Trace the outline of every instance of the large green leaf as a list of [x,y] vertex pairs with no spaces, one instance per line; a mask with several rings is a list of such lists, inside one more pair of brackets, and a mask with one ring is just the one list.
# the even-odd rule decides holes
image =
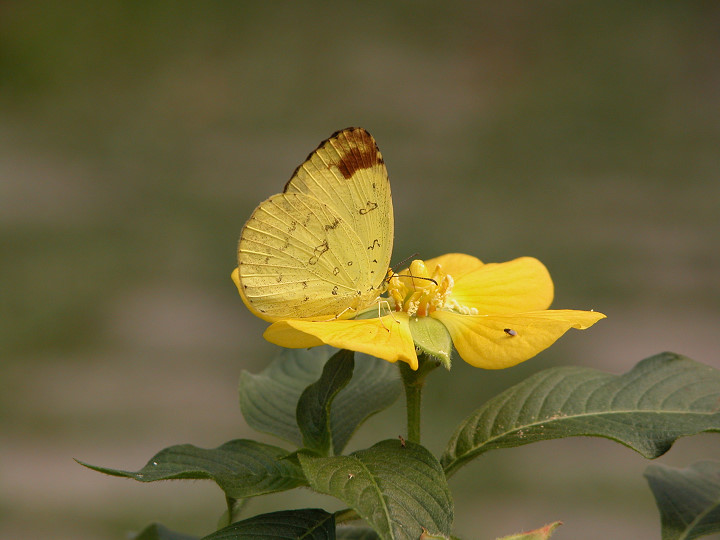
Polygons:
[[365,420],[393,404],[402,392],[402,385],[398,372],[397,366],[386,361],[365,354],[355,353],[355,367],[352,379],[348,385],[340,391],[333,402],[331,413],[331,428],[333,439],[333,448],[336,454],[342,452],[352,435]]
[[316,451],[322,455],[327,455],[332,452],[331,409],[332,403],[339,391],[347,385],[352,377],[354,366],[354,352],[345,350],[340,350],[328,360],[323,369],[320,379],[306,388],[300,396],[297,407],[297,424],[303,436],[303,443],[305,447]]
[[135,536],[134,535],[133,540],[200,540],[199,537],[176,532],[172,531],[160,524],[154,523],[148,526]]
[[149,482],[173,479],[213,479],[225,493],[227,497],[238,499],[291,489],[306,484],[302,471],[293,460],[282,459],[289,455],[285,449],[249,440],[238,439],[228,442],[215,449],[203,449],[189,444],[172,446],[159,452],[140,471],[127,471],[95,466],[79,462],[92,469],[110,475],[130,478],[143,482]]
[[[242,373],[240,384],[240,403],[243,414],[249,425],[259,431],[272,434],[302,447],[303,439],[297,424],[296,414],[298,401],[305,388],[320,378],[325,362],[338,350],[328,347],[319,347],[311,349],[284,350],[264,371],[258,374]],[[356,429],[370,416],[390,406],[401,393],[402,388],[395,365],[367,355],[356,353],[354,374],[350,383],[338,393],[333,402],[330,419],[335,453],[341,452]]]
[[297,510],[281,511],[259,515],[233,524],[203,538],[202,540],[239,540],[276,539],[290,540],[294,539],[311,540],[330,540],[335,539],[335,523],[333,514],[320,509],[305,509]]
[[645,476],[655,497],[661,516],[663,540],[689,539],[720,532],[720,462],[702,461],[682,470],[658,464],[651,465],[646,469]]
[[347,456],[323,457],[300,453],[298,457],[311,487],[316,491],[336,497],[352,508],[384,539],[418,539],[423,527],[431,533],[449,535],[453,518],[453,506],[450,491],[440,464],[432,454],[422,446],[408,442],[403,446],[396,438],[380,442],[368,449],[358,451]]
[[241,410],[248,425],[259,431],[272,434],[278,437],[291,442],[298,446],[302,446],[302,435],[297,425],[296,414],[298,400],[305,388],[317,380],[327,359],[333,354],[334,350],[328,347],[319,347],[310,349],[283,349],[271,363],[261,372],[255,375],[243,370],[240,377],[239,396]]
[[663,353],[642,361],[628,373],[618,376],[583,367],[565,367],[545,370],[512,387],[489,401],[463,421],[452,437],[441,461],[448,476],[476,456],[493,449],[518,446],[544,440],[576,436],[598,436],[617,441],[652,459],[665,453],[678,438],[706,431],[720,431],[720,371],[673,353]]

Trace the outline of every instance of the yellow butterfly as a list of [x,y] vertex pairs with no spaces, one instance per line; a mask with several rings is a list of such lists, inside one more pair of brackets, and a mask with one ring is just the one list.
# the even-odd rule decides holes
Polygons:
[[319,145],[295,171],[282,193],[272,196],[257,207],[242,230],[238,248],[239,289],[246,305],[257,316],[271,322],[283,319],[327,320],[352,317],[373,304],[384,290],[392,251],[394,220],[388,174],[381,154],[372,136],[362,128],[348,128],[337,132]]

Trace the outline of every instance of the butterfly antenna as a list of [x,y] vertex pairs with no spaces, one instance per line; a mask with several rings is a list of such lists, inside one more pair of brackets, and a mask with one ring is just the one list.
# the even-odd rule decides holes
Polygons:
[[389,268],[392,272],[387,277],[388,282],[392,277],[409,277],[413,280],[415,279],[419,279],[431,281],[437,286],[438,285],[437,281],[432,278],[416,276],[413,276],[409,270],[409,276],[404,276],[396,273],[394,270],[395,267],[401,266],[409,260],[417,256],[418,255],[417,251]]
[[409,269],[409,274],[408,276],[404,276],[399,274],[394,274],[393,277],[395,276],[404,277],[410,277],[413,282],[413,286],[414,284],[414,280],[418,279],[419,280],[425,280],[433,282],[436,286],[438,285],[437,281],[434,279],[429,277],[413,276]]
[[391,269],[395,270],[393,269],[396,267],[401,266],[409,260],[419,255],[419,253],[415,252],[401,261],[391,266]]

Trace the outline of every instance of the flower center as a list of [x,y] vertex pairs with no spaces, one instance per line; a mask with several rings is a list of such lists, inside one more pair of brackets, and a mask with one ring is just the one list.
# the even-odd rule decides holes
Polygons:
[[441,266],[437,265],[431,276],[422,260],[414,260],[406,273],[393,275],[390,279],[388,285],[389,303],[394,310],[407,312],[411,316],[423,317],[429,315],[437,309],[442,309],[464,313],[471,313],[473,309],[460,306],[452,299],[451,294],[454,283],[453,278],[442,270]]

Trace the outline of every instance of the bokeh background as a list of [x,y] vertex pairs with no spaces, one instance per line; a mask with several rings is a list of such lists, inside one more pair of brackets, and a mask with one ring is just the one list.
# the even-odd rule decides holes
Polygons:
[[[716,2],[247,2],[73,1],[61,2],[0,2],[0,423],[0,538],[116,539],[155,521],[198,536],[212,531],[225,504],[221,491],[209,482],[145,484],[104,476],[78,466],[72,459],[136,470],[162,447],[185,442],[211,448],[233,438],[255,436],[243,421],[236,400],[240,370],[260,371],[275,351],[259,337],[265,325],[246,312],[229,278],[241,227],[259,201],[280,190],[296,166],[332,131],[355,124],[367,128],[377,138],[390,172],[396,215],[394,261],[417,252],[424,258],[458,250],[494,262],[532,254],[547,264],[556,283],[556,308],[598,309],[609,316],[586,333],[573,331],[533,360],[512,369],[492,373],[471,368],[456,357],[452,372],[435,374],[427,391],[424,427],[425,443],[438,454],[459,420],[489,397],[534,372],[553,365],[581,364],[621,374],[644,357],[669,349],[720,368],[720,5]],[[659,518],[642,473],[648,462],[624,447],[599,439],[573,439],[491,453],[461,471],[450,483],[456,498],[456,532],[466,538],[488,539],[562,519],[556,539],[659,538]],[[719,438],[709,435],[682,440],[660,461],[677,466],[718,456]],[[333,509],[334,501],[297,491],[252,501],[248,513],[318,505]],[[401,403],[362,428],[350,451],[400,433]]]

